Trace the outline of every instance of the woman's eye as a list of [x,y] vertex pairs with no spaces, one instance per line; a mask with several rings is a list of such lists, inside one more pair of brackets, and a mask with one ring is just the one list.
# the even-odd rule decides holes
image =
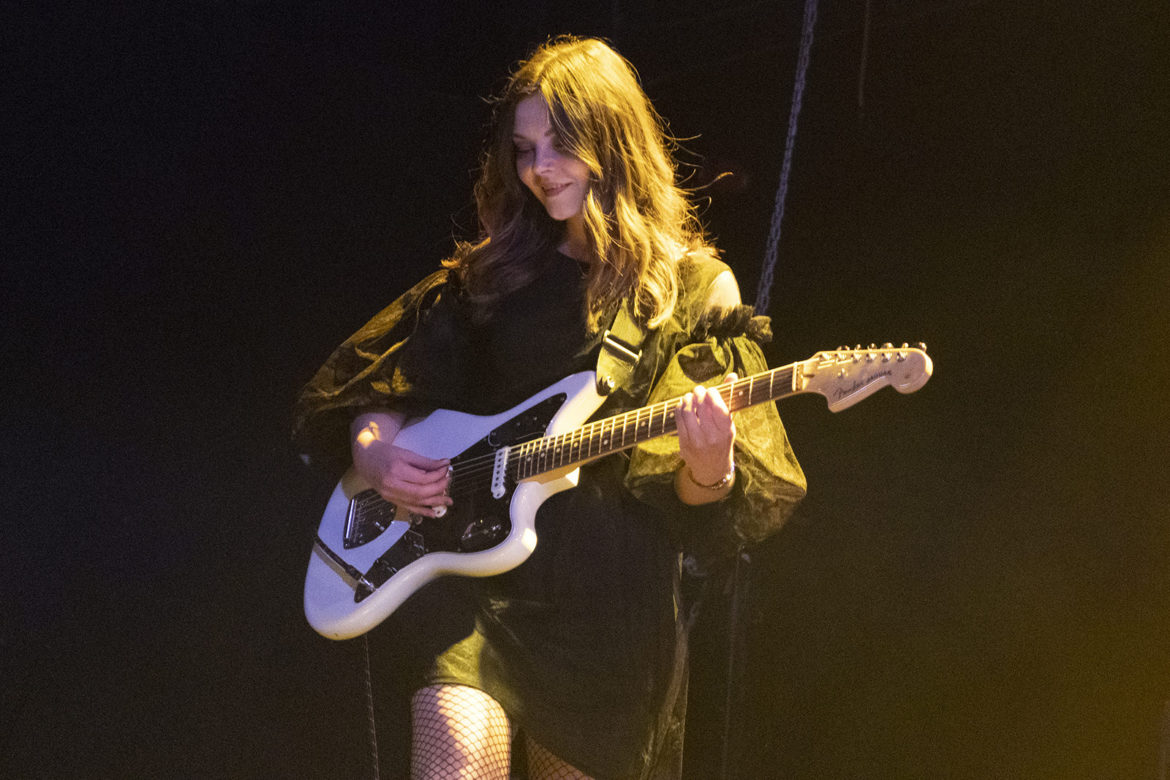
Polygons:
[[533,151],[532,148],[526,147],[515,147],[515,156],[520,157],[529,154]]

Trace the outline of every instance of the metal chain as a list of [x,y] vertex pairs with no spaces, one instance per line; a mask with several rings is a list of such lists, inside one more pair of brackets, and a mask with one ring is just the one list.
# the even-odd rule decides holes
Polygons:
[[781,234],[781,229],[798,121],[810,58],[817,12],[817,0],[806,0],[800,48],[780,181],[777,192],[771,226],[755,305],[756,313],[765,314],[770,304],[770,291],[773,284],[774,271]]
[[380,780],[380,766],[374,705],[368,634],[363,634],[363,641],[366,701],[368,718],[368,732],[370,745],[373,780]]

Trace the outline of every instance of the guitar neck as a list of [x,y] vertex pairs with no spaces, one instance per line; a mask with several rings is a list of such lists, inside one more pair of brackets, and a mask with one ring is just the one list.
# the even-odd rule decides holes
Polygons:
[[[676,412],[681,401],[679,397],[590,423],[567,433],[533,440],[516,446],[510,460],[515,458],[516,480],[537,476],[555,470],[574,467],[585,462],[632,447],[648,440],[677,432]],[[795,363],[710,389],[718,392],[731,412],[798,393],[802,390],[794,381],[794,372],[800,364]]]

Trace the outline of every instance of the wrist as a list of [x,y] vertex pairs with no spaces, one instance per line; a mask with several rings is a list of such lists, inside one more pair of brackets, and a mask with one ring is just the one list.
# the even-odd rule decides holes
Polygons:
[[732,460],[728,471],[718,480],[711,483],[706,483],[701,481],[696,478],[689,464],[684,465],[685,475],[688,481],[694,486],[704,490],[715,491],[720,491],[730,487],[734,482],[736,472],[736,468],[734,460]]

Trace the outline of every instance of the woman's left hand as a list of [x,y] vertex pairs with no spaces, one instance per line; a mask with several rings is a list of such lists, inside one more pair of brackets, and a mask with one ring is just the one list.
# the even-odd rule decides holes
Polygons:
[[[736,430],[731,414],[717,388],[708,388],[697,386],[683,397],[676,412],[680,454],[690,472],[690,478],[699,485],[715,485],[732,471]],[[738,377],[732,372],[725,380],[725,384],[735,381]]]

